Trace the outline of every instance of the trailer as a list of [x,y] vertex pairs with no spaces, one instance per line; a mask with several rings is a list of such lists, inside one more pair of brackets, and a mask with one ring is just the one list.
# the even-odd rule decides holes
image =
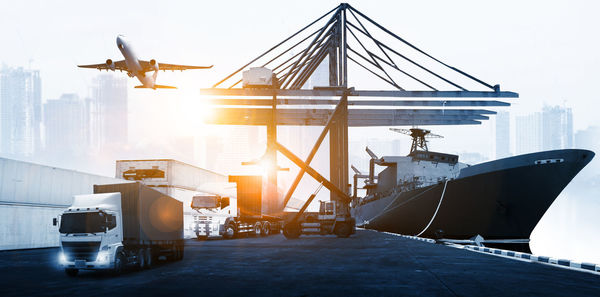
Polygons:
[[263,205],[266,203],[262,198],[262,176],[229,176],[229,182],[233,182],[237,184],[237,197],[222,197],[218,195],[198,195],[193,197],[191,207],[199,213],[194,224],[194,231],[198,239],[205,239],[212,236],[221,236],[227,239],[243,236],[251,235],[258,236],[267,236],[276,233],[280,233],[282,228],[282,218],[276,214],[265,213]]
[[[81,270],[111,270],[118,275],[127,265],[134,265],[141,269],[150,268],[157,259],[164,258],[171,260],[181,260],[184,254],[183,229],[183,206],[181,202],[141,184],[136,182],[133,183],[94,185],[93,194],[75,196],[73,204],[61,214],[59,230],[61,250],[58,263],[64,268],[67,275],[74,276]],[[54,219],[54,225],[59,220]]]

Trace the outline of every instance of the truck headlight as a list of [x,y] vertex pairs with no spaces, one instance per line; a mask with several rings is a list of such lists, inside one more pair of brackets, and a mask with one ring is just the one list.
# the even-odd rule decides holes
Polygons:
[[62,252],[60,252],[59,255],[59,264],[65,264],[67,261],[66,255]]
[[100,251],[97,256],[96,262],[100,263],[101,264],[105,264],[109,263],[110,259],[110,253],[107,251]]

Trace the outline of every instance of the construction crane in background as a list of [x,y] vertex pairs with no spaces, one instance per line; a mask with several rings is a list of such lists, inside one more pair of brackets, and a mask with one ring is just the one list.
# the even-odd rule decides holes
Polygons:
[[412,137],[412,143],[410,153],[412,153],[420,148],[425,151],[428,151],[427,142],[426,138],[443,138],[443,136],[436,134],[432,134],[430,130],[423,129],[414,127],[416,128],[407,129],[393,128],[389,128],[389,130],[403,134],[408,135]]

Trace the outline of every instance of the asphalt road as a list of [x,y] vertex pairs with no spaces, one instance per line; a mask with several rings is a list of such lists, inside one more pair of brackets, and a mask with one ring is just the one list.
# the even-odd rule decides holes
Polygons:
[[139,271],[132,269],[117,277],[97,272],[83,272],[74,278],[67,277],[57,266],[58,248],[0,252],[0,296],[243,296],[495,296],[600,296],[600,276],[533,263],[524,262],[437,245],[372,231],[359,230],[353,237],[345,239],[330,237],[302,237],[297,240],[286,240],[281,234],[263,238],[249,238],[229,240],[187,241],[184,260],[177,262],[162,263],[149,270]]

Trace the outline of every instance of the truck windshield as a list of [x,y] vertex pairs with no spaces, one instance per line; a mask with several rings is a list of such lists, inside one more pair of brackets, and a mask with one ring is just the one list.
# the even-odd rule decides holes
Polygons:
[[91,233],[104,232],[106,227],[106,214],[102,212],[86,212],[82,213],[69,213],[63,214],[61,218],[61,222],[59,232],[62,233]]
[[219,207],[219,197],[217,196],[194,196],[192,202],[192,208],[215,208]]

